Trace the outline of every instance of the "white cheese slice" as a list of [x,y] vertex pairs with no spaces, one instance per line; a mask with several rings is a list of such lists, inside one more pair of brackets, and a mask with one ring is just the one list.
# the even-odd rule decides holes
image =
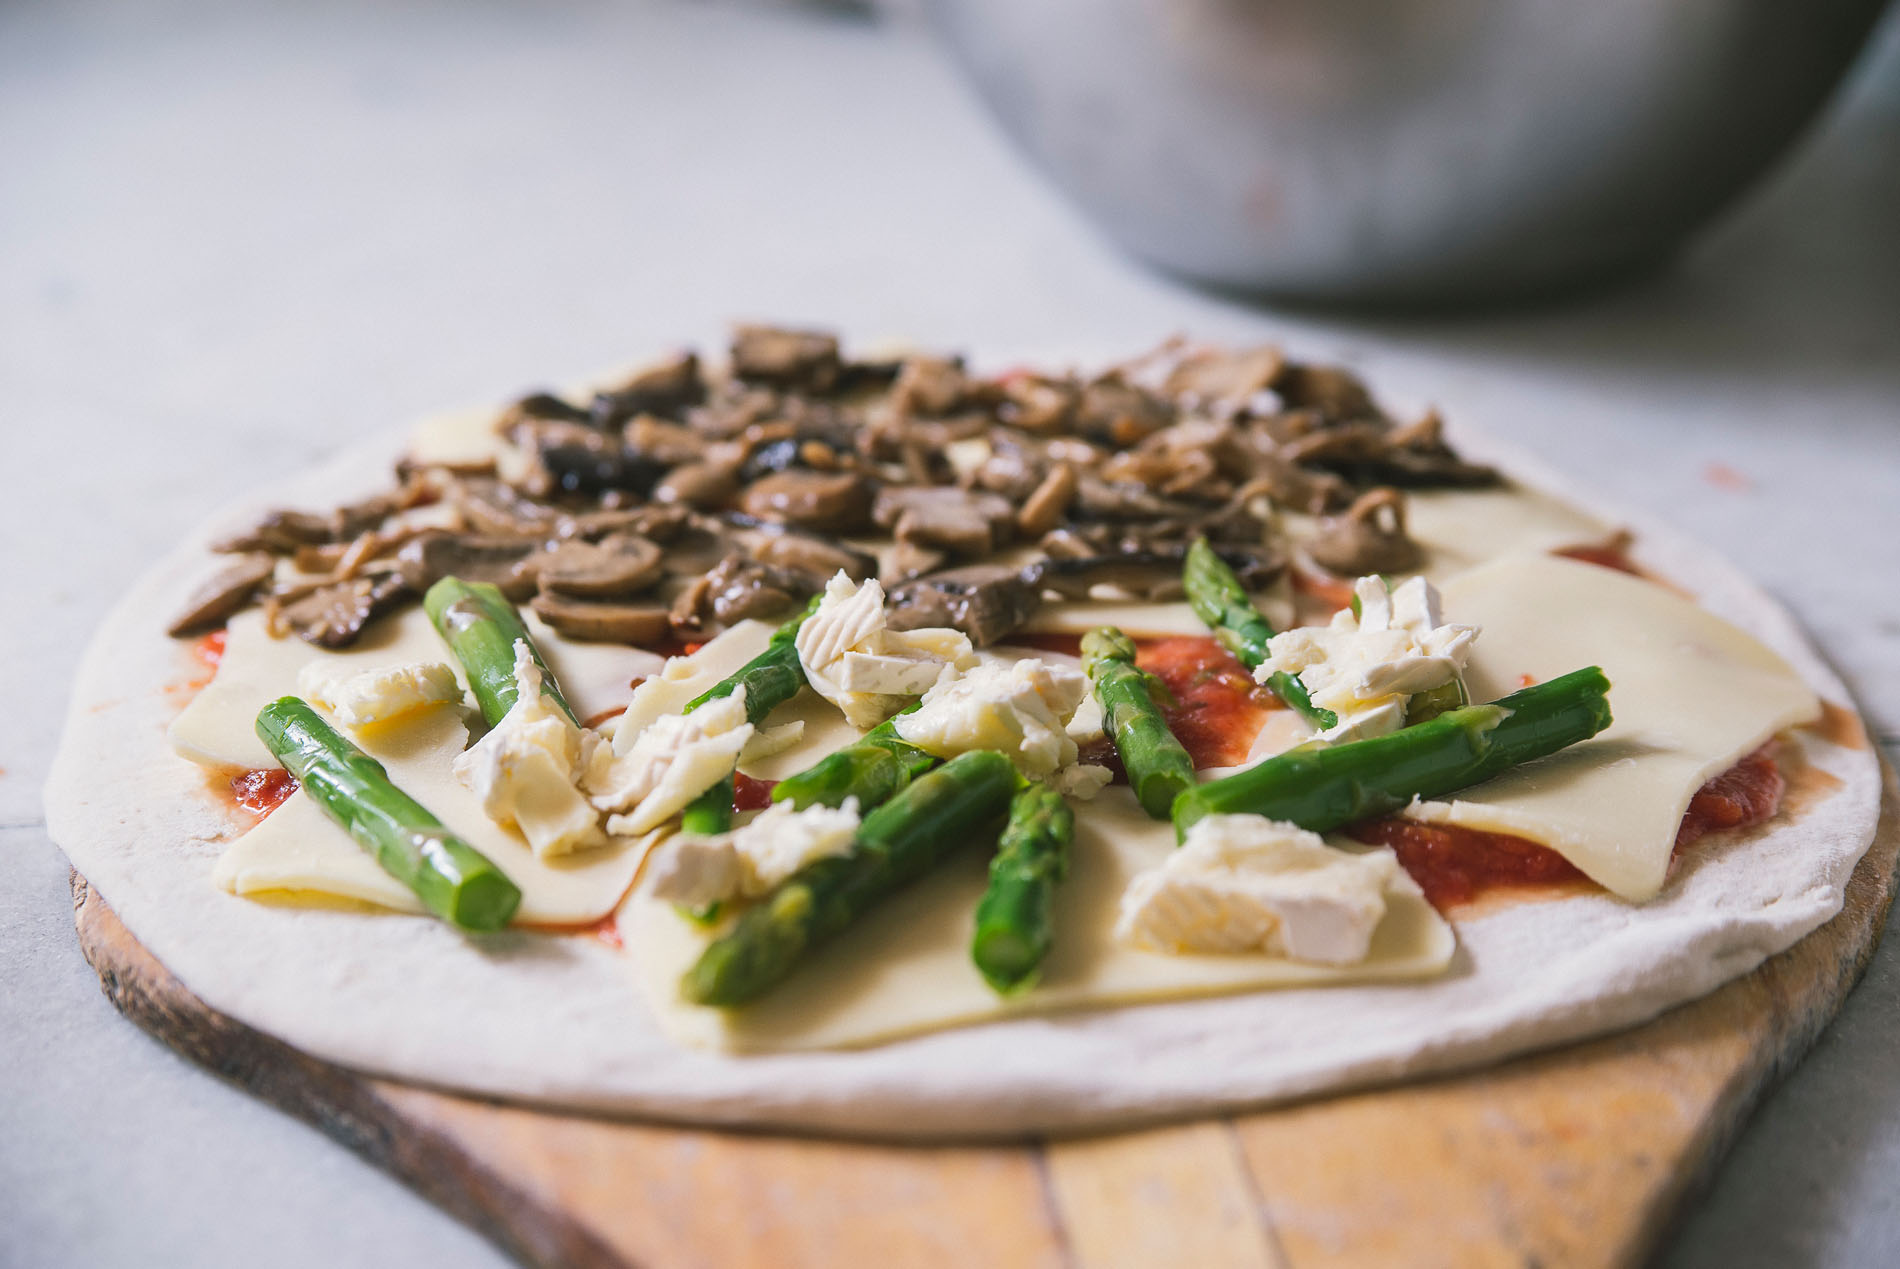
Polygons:
[[[384,765],[393,782],[494,863],[522,890],[522,901],[514,919],[516,924],[579,924],[595,921],[612,911],[630,887],[646,852],[659,837],[617,839],[602,848],[546,859],[538,858],[517,832],[494,823],[484,811],[479,797],[456,781],[450,767],[467,743],[467,730],[456,709],[418,711],[395,722],[353,734],[354,741]],[[227,849],[213,869],[216,882],[239,895],[309,892],[355,899],[404,912],[422,911],[411,891],[390,876],[301,789]]]
[[[1425,576],[1437,582],[1508,553],[1545,552],[1563,547],[1599,544],[1615,532],[1611,525],[1549,495],[1523,487],[1512,487],[1492,490],[1408,490],[1406,501],[1408,534],[1426,550]],[[1449,610],[1458,621],[1469,620],[1454,607]]]
[[1782,728],[1819,717],[1819,701],[1789,666],[1753,637],[1661,586],[1610,569],[1535,553],[1499,560],[1442,584],[1446,610],[1484,630],[1465,671],[1472,700],[1489,701],[1520,689],[1526,676],[1541,682],[1592,664],[1601,665],[1611,684],[1612,728],[1587,741],[1441,801],[1418,804],[1406,813],[1419,819],[1526,837],[1552,847],[1600,885],[1637,902],[1656,896],[1665,879],[1678,826],[1694,791]]
[[[168,735],[178,753],[202,765],[246,769],[268,768],[279,765],[253,731],[257,710],[281,696],[299,693],[299,675],[313,665],[326,675],[344,676],[417,662],[449,660],[448,651],[419,605],[372,623],[355,645],[338,652],[318,648],[294,636],[273,639],[265,629],[261,611],[242,612],[229,623],[224,654],[214,678],[174,720]],[[564,642],[530,613],[525,622],[581,720],[627,702],[632,678],[657,671],[663,660],[651,653],[625,647]]]
[[688,656],[669,658],[632,692],[626,711],[614,722],[614,751],[624,756],[631,749],[639,734],[660,718],[681,713],[685,706],[766,650],[776,627],[750,618],[731,627]]
[[358,727],[386,722],[418,709],[462,701],[464,692],[453,670],[441,661],[393,665],[342,674],[335,667],[319,663],[307,664],[298,676],[299,692],[307,701],[325,708],[347,727]]
[[1025,632],[1081,635],[1104,625],[1116,626],[1132,637],[1152,637],[1176,635],[1207,636],[1210,632],[1186,602],[1139,602],[1111,603],[1064,601],[1044,604],[1022,627]]
[[430,416],[417,422],[411,429],[408,456],[415,463],[455,466],[474,466],[499,459],[508,446],[495,427],[500,415],[494,407],[479,407]]
[[1055,894],[1055,946],[1036,991],[1003,999],[990,990],[969,963],[970,916],[985,888],[988,852],[977,842],[885,901],[834,940],[814,951],[805,964],[769,995],[741,1009],[726,1011],[684,1004],[676,994],[680,976],[712,937],[640,887],[623,907],[619,921],[631,970],[638,975],[659,1025],[678,1042],[742,1052],[807,1050],[871,1044],[904,1035],[1020,1014],[1276,988],[1432,977],[1445,969],[1455,949],[1454,933],[1401,873],[1385,891],[1386,909],[1364,962],[1346,967],[1307,964],[1270,956],[1164,955],[1121,946],[1113,936],[1120,896],[1131,878],[1165,859],[1175,847],[1171,827],[1148,818],[1124,787],[1111,787],[1076,809],[1077,827],[1068,877]]

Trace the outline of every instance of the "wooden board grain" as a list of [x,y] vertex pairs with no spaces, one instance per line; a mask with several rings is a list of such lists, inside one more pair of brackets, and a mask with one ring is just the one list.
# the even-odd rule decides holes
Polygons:
[[526,1109],[405,1086],[317,1061],[205,1007],[145,951],[77,874],[73,889],[80,942],[111,1000],[139,1025],[203,1065],[323,1129],[534,1266],[849,1268],[853,1266],[1113,1269],[1175,1263],[1206,1269],[1328,1269],[1354,1265],[1617,1266],[1641,1260],[1775,1078],[1803,1053],[1865,968],[1892,898],[1900,839],[1900,792],[1888,770],[1880,826],[1836,919],[1750,975],[1633,1031],[1468,1074],[1235,1116],[1089,1138],[999,1147],[899,1146],[675,1128]]

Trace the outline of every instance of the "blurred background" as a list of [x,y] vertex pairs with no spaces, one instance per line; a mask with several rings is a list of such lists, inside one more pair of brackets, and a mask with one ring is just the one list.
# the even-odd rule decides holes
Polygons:
[[[113,1015],[73,945],[63,859],[45,836],[37,799],[79,648],[117,594],[178,534],[247,487],[422,414],[574,378],[691,340],[714,345],[736,317],[833,326],[857,342],[898,335],[986,359],[1125,355],[1171,334],[1281,342],[1301,356],[1352,363],[1400,407],[1436,402],[1451,420],[1506,435],[1591,485],[1714,542],[1794,607],[1858,692],[1892,757],[1900,721],[1900,23],[1873,0],[1777,5],[1732,0],[1038,0],[908,0],[888,7],[593,0],[332,0],[326,3],[0,3],[0,466],[14,482],[0,512],[14,616],[0,636],[12,707],[0,748],[0,1265],[502,1263],[477,1239],[327,1141],[190,1068]],[[1890,940],[1841,1019],[1757,1118],[1665,1254],[1670,1266],[1900,1264],[1899,946]]]

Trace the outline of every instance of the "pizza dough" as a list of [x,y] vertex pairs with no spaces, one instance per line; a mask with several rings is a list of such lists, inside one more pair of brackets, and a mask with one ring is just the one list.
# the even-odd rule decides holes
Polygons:
[[[673,1119],[885,1135],[977,1137],[1102,1126],[1165,1115],[1202,1113],[1468,1065],[1634,1023],[1745,972],[1837,913],[1846,879],[1871,838],[1879,801],[1875,754],[1802,732],[1795,745],[1826,795],[1714,850],[1691,852],[1654,901],[1639,910],[1603,894],[1504,908],[1457,925],[1459,945],[1447,976],[1428,983],[1289,990],[1001,1020],[858,1050],[735,1057],[700,1052],[672,1042],[647,1014],[620,954],[592,940],[512,933],[469,939],[434,921],[339,910],[263,906],[221,891],[211,874],[238,824],[164,739],[177,707],[163,688],[192,674],[190,651],[161,632],[172,602],[207,570],[210,529],[232,526],[268,504],[327,505],[374,489],[403,445],[397,437],[355,450],[219,519],[152,570],[110,617],[85,659],[47,794],[50,831],[140,940],[208,1004],[317,1056],[384,1075],[502,1097]],[[1778,607],[1717,558],[1663,528],[1639,523],[1639,558],[1784,656],[1818,695],[1845,707],[1848,696]]]

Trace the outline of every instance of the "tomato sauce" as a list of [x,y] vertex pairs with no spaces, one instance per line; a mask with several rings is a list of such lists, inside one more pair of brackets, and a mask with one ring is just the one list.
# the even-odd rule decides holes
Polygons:
[[[1358,841],[1391,847],[1408,874],[1418,883],[1429,901],[1442,910],[1493,891],[1585,883],[1583,874],[1554,850],[1526,839],[1454,826],[1417,823],[1396,817],[1360,823],[1345,830]],[[1750,827],[1775,815],[1785,790],[1785,780],[1775,762],[1772,742],[1708,781],[1691,799],[1673,848],[1677,852],[1711,832]]]
[[1605,544],[1576,546],[1556,549],[1551,553],[1561,557],[1588,563],[1637,576],[1643,576],[1642,570],[1631,561],[1627,553],[1628,541],[1626,537],[1618,537]]
[[261,820],[275,810],[299,788],[299,783],[289,772],[280,768],[243,770],[230,777],[228,785],[233,802]]
[[1161,709],[1169,727],[1192,758],[1197,769],[1245,763],[1268,712],[1280,703],[1258,684],[1234,655],[1211,636],[1182,636],[1138,641],[1137,665],[1163,682],[1174,699]]
[[756,779],[739,772],[734,773],[734,809],[740,811],[754,811],[767,809],[771,802],[771,793],[778,781]]

